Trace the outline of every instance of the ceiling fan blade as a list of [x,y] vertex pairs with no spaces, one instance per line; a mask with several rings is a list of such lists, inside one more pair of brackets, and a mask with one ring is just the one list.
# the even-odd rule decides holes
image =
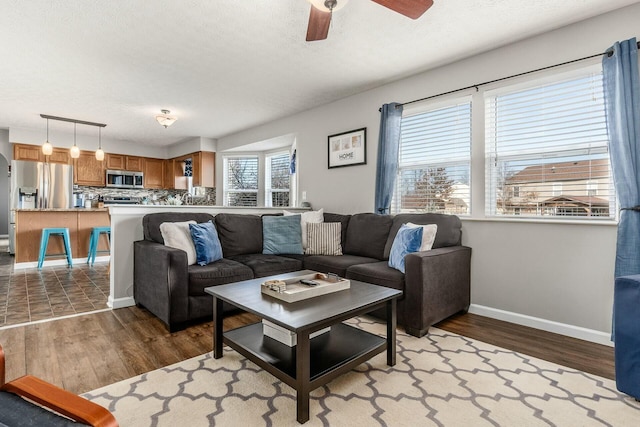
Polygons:
[[323,40],[327,38],[328,33],[331,20],[331,13],[327,12],[323,12],[312,6],[311,7],[308,26],[307,30],[306,41],[310,41]]
[[412,19],[417,19],[433,5],[433,0],[372,0],[372,1]]

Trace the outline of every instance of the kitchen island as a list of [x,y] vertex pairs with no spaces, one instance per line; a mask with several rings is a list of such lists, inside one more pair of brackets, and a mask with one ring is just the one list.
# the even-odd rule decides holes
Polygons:
[[[72,256],[74,262],[86,262],[89,246],[90,235],[93,227],[100,226],[110,226],[110,220],[108,208],[56,208],[52,209],[15,209],[16,228],[15,261],[14,268],[28,268],[37,266],[42,229],[53,227],[69,227]],[[47,253],[64,253],[62,238],[50,238]],[[60,259],[52,258],[45,260],[45,265],[65,265],[67,260],[62,257]],[[108,250],[110,245],[105,234],[100,237],[98,250]]]

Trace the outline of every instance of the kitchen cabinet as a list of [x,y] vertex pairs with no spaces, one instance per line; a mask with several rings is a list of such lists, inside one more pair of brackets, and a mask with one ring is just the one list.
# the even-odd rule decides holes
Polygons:
[[178,157],[173,159],[173,181],[175,189],[187,189],[187,181],[184,172],[185,160],[191,159],[192,163],[192,182],[193,186],[211,187],[215,187],[215,153],[201,151]]
[[104,162],[96,160],[94,151],[80,151],[80,156],[74,162],[74,184],[89,186],[105,186],[105,175]]
[[125,170],[130,171],[144,172],[144,164],[145,160],[143,157],[133,156],[126,156],[126,165]]
[[165,160],[161,159],[149,158],[145,158],[143,163],[144,182],[144,187],[148,189],[162,189],[164,180],[164,172]]
[[51,156],[46,156],[49,163],[72,164],[72,160],[69,149],[63,148],[58,148],[54,147]]
[[163,188],[168,189],[175,189],[174,168],[174,159],[168,159],[164,161],[163,182]]
[[125,170],[126,162],[125,155],[115,154],[106,153],[105,160],[105,165],[106,169],[111,170]]
[[17,144],[13,144],[13,159],[16,160],[39,161],[44,161],[44,156],[42,152],[42,147],[37,145]]
[[13,144],[13,160],[19,160],[34,161],[65,164],[72,164],[69,150],[68,148],[54,147],[51,155],[45,156],[42,152],[42,147],[37,145],[17,144]]

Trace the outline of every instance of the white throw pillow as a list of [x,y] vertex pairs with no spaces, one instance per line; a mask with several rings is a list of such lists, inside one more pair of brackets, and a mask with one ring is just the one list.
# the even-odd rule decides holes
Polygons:
[[292,215],[301,215],[301,228],[302,244],[303,250],[307,249],[308,245],[307,238],[307,230],[306,223],[320,223],[324,222],[323,207],[317,211],[310,211],[301,213],[299,212],[292,212],[284,210],[283,213],[285,216]]
[[406,223],[407,226],[412,228],[423,227],[422,242],[419,251],[426,251],[431,250],[436,237],[437,229],[437,224],[419,225],[411,223]]
[[185,222],[165,222],[160,225],[160,229],[165,245],[174,248],[184,250],[187,254],[188,265],[192,265],[196,263],[196,252],[189,228],[189,224],[196,224],[196,221],[187,221]]

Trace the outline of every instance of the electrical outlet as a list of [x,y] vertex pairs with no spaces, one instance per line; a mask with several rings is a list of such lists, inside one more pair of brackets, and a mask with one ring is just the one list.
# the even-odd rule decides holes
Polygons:
[[307,193],[306,191],[302,191],[302,200],[306,200],[307,198]]

